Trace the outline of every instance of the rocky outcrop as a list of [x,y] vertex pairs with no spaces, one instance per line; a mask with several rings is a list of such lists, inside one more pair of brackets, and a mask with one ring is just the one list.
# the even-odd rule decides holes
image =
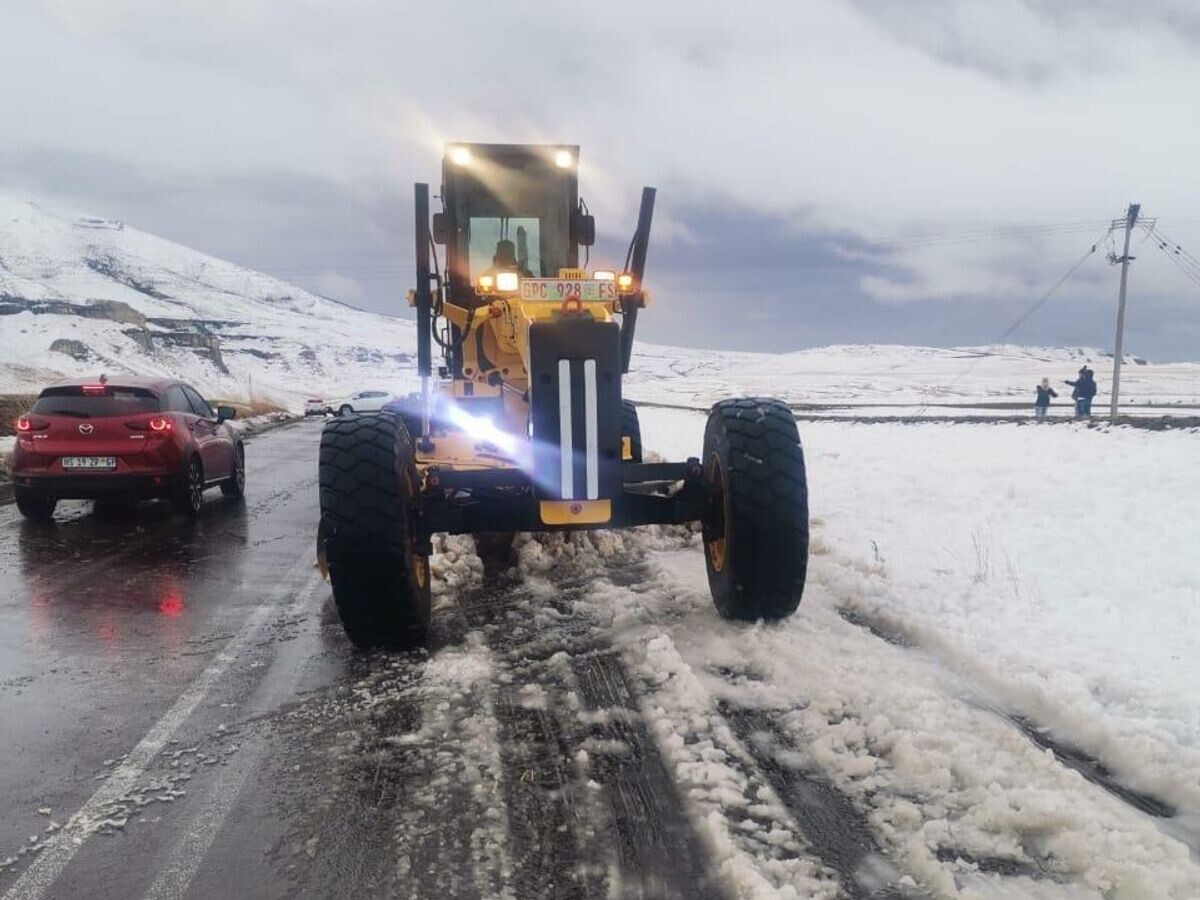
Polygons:
[[60,338],[53,341],[49,348],[51,352],[63,353],[78,361],[83,362],[93,359],[95,355],[82,341],[71,339]]
[[123,269],[115,258],[106,256],[87,257],[84,262],[92,271],[105,276],[123,285],[154,299],[160,300],[171,299],[169,295],[158,290],[153,282],[141,279]]
[[166,345],[191,348],[197,350],[199,355],[207,357],[219,371],[225,374],[230,374],[222,356],[219,338],[215,335],[191,331],[180,332],[152,332],[148,333],[152,342],[159,342]]
[[33,314],[70,315],[93,319],[101,319],[142,328],[146,327],[147,317],[122,301],[108,300],[95,300],[88,303],[74,303],[57,300],[32,300],[22,297],[7,295],[0,295],[0,315],[13,315],[28,311]]

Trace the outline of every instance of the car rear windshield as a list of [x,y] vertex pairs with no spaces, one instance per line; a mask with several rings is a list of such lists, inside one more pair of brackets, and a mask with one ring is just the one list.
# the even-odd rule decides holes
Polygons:
[[89,388],[76,387],[49,388],[43,391],[34,404],[31,412],[44,415],[83,418],[95,418],[133,415],[159,411],[159,400],[153,392],[142,388],[111,386]]

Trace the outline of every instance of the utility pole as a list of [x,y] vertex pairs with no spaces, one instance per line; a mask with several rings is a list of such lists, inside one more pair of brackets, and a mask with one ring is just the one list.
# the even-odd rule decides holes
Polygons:
[[1118,260],[1122,265],[1121,271],[1113,369],[1110,413],[1110,417],[1114,422],[1118,417],[1119,386],[1123,352],[1123,337],[1129,264],[1131,260],[1129,253],[1131,233],[1140,213],[1140,204],[1131,203],[1128,208],[1125,224],[1123,256]]

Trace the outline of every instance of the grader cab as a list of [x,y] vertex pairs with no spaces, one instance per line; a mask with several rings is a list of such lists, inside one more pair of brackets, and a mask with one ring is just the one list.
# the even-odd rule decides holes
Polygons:
[[[430,541],[435,533],[486,535],[701,522],[710,585],[717,608],[724,617],[749,620],[784,618],[796,609],[803,589],[809,540],[804,459],[794,418],[786,404],[768,399],[721,400],[709,413],[702,456],[678,462],[644,462],[637,407],[622,395],[622,377],[629,369],[638,314],[647,302],[644,277],[656,189],[644,188],[636,227],[622,266],[588,267],[596,226],[578,192],[578,146],[455,144],[445,150],[440,195],[442,210],[430,216],[428,184],[415,184],[416,287],[408,296],[416,311],[419,391],[378,414],[350,415],[328,422],[322,436],[319,472],[321,513],[318,553],[331,581],[338,613],[351,640],[360,647],[418,643],[430,623]],[[433,368],[435,343],[444,361]]]

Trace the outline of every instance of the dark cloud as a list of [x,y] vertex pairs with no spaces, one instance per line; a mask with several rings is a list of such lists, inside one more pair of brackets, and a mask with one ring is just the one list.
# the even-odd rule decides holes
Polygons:
[[[583,7],[523,0],[502,4],[459,0],[434,8],[373,0],[213,2],[46,0],[5,11],[6,53],[0,60],[0,104],[15,127],[0,132],[0,186],[128,220],[137,227],[377,310],[396,311],[411,280],[411,183],[436,178],[443,139],[581,142],[583,191],[601,224],[600,258],[622,260],[643,182],[662,188],[650,265],[657,306],[644,318],[646,337],[704,345],[788,349],[832,341],[982,342],[993,339],[1077,257],[1087,237],[1062,234],[942,245],[894,240],[907,235],[988,230],[1004,224],[1108,220],[1132,196],[1166,223],[1187,221],[1200,188],[1200,122],[1192,114],[1200,13],[1186,0],[1153,0],[1132,9],[1113,0],[917,0],[913,3],[744,0],[733,15],[725,5],[618,1]],[[1130,326],[1134,348],[1149,355],[1193,355],[1200,304],[1164,258],[1139,261]],[[1111,271],[1082,271],[1016,338],[1043,343],[1107,343],[1111,325]]]

